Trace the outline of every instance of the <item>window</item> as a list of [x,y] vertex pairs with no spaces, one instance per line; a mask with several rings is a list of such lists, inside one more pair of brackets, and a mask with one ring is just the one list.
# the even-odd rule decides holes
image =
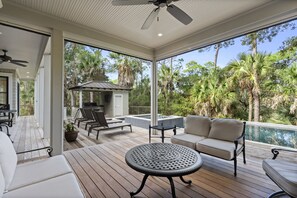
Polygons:
[[8,77],[0,76],[0,104],[8,104]]

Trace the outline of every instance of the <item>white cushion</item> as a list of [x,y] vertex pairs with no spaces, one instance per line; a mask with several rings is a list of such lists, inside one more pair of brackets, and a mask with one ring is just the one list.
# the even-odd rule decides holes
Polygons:
[[185,134],[178,134],[171,137],[171,142],[174,144],[179,144],[185,146],[186,146],[195,150],[196,148],[196,143],[201,140],[205,138],[205,137],[189,134],[187,134],[183,133]]
[[0,167],[0,198],[2,198],[4,192],[5,186],[4,175],[3,177],[1,166]]
[[265,159],[262,164],[262,166],[267,175],[282,189],[293,197],[297,197],[297,165],[295,162],[291,162],[282,160],[279,160]]
[[5,190],[7,190],[14,176],[15,171],[17,163],[17,157],[16,153],[14,149],[11,141],[6,134],[0,132],[0,163],[5,182]]
[[185,133],[197,135],[207,137],[209,133],[211,122],[209,118],[207,117],[191,115],[188,115],[185,120]]
[[223,140],[227,141],[231,141],[233,142],[236,138],[240,137],[243,132],[243,126],[244,126],[243,122],[237,120],[231,119],[215,119],[213,120],[212,120],[210,132],[208,137],[211,138]]
[[[208,138],[197,142],[196,147],[197,150],[203,153],[204,153],[221,158],[228,160],[230,160],[234,158],[234,156],[235,144],[232,142]],[[238,146],[238,150],[236,151],[239,151],[242,145],[239,144]]]
[[68,164],[64,156],[62,155],[58,155],[60,156],[56,156],[40,160],[29,162],[28,162],[18,165],[16,169],[14,178],[8,190],[10,191],[21,187],[36,183],[48,179],[72,172],[72,170]]
[[82,192],[74,174],[73,173],[69,173],[64,175],[60,176],[47,180],[31,185],[20,188],[9,192],[4,194],[3,198],[83,198],[84,196]]

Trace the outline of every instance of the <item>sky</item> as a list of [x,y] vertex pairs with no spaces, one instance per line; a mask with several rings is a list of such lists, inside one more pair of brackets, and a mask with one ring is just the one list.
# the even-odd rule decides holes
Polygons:
[[[234,45],[230,46],[229,47],[220,49],[218,60],[218,64],[221,68],[222,67],[226,66],[230,61],[236,59],[238,54],[242,52],[250,53],[249,48],[249,46],[245,46],[241,45],[241,43],[242,37],[238,37],[233,40],[235,41]],[[258,52],[274,53],[278,51],[283,42],[284,41],[290,37],[295,36],[297,36],[297,30],[291,30],[289,29],[283,32],[279,32],[273,39],[272,41],[273,42],[265,41],[265,43],[259,43],[258,46]],[[202,52],[198,52],[198,50],[196,50],[177,56],[176,59],[180,59],[181,58],[184,60],[182,64],[185,66],[188,62],[192,61],[196,61],[199,64],[203,64],[210,61],[214,61],[215,50],[212,47],[211,50]],[[117,79],[117,74],[107,74],[111,80]],[[104,50],[102,52],[103,56],[108,56],[109,52]],[[295,20],[291,22],[295,24],[297,28],[297,20]],[[150,73],[150,71],[147,72]]]
[[[241,41],[242,37],[239,37],[235,39],[235,44],[226,48],[224,48],[220,49],[218,60],[218,64],[221,68],[222,67],[226,66],[231,60],[236,59],[238,54],[242,52],[250,53],[249,48],[250,47],[241,45]],[[282,46],[282,42],[286,40],[288,38],[293,36],[297,36],[297,31],[296,29],[294,30],[287,30],[283,32],[280,32],[277,36],[273,38],[272,42],[267,41],[264,43],[259,43],[258,46],[258,52],[274,53],[278,51],[280,46]],[[200,64],[203,64],[209,61],[214,61],[215,50],[212,48],[210,51],[200,52],[197,50],[177,56],[177,58],[183,58],[184,60],[184,64],[185,64],[193,60]],[[297,20],[293,21],[297,27]]]

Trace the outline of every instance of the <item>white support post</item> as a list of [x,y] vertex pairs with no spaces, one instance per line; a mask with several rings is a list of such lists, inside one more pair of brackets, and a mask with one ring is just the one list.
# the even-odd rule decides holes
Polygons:
[[49,53],[48,55],[44,55],[44,74],[45,72],[44,79],[44,117],[43,138],[50,138],[50,119],[51,121],[50,115],[51,109],[50,105],[49,105],[51,101],[50,97],[51,95],[51,91],[50,87],[51,83],[51,56]]
[[43,128],[44,126],[44,66],[43,64],[41,68],[39,68],[39,117],[38,124],[39,122],[39,127]]
[[52,33],[51,44],[51,89],[50,93],[51,99],[50,106],[51,110],[50,115],[51,115],[50,120],[51,120],[50,124],[51,134],[50,139],[50,143],[53,148],[53,155],[58,155],[62,154],[63,150],[63,136],[64,138],[63,129],[63,108],[64,110],[63,101],[63,94],[64,60],[64,42],[63,33],[61,30],[53,29]]
[[[151,125],[153,126],[158,124],[158,90],[157,83],[158,85],[157,72],[157,66],[155,58],[152,63],[151,72]],[[155,130],[153,130],[153,134],[157,133],[155,131]]]
[[79,94],[79,108],[82,108],[82,98],[83,100],[82,95],[82,91],[80,89]]

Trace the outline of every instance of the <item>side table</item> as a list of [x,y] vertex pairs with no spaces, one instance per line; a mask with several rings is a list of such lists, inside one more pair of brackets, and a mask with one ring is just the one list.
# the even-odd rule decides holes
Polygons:
[[161,131],[161,137],[157,137],[157,138],[161,138],[162,139],[162,143],[164,143],[164,138],[167,138],[164,136],[164,132],[167,130],[173,130],[175,136],[176,134],[176,125],[172,126],[168,126],[158,125],[153,126],[149,125],[149,143],[151,143],[151,129],[155,129]]

